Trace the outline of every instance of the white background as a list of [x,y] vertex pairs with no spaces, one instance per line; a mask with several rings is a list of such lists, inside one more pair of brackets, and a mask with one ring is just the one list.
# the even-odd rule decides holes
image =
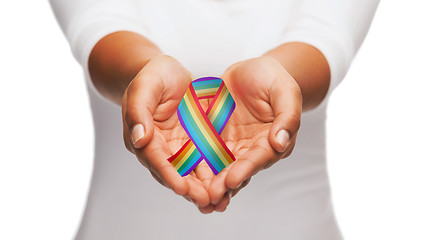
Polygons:
[[[85,200],[92,168],[93,146],[93,130],[85,85],[81,69],[71,55],[68,45],[55,20],[47,1],[3,1],[0,5],[0,214],[0,239],[71,239],[79,223]],[[369,33],[346,78],[334,92],[330,100],[328,118],[328,164],[333,192],[333,199],[340,226],[346,239],[357,240],[405,240],[422,239],[422,25],[422,3],[418,1],[391,1],[385,0],[380,5]]]

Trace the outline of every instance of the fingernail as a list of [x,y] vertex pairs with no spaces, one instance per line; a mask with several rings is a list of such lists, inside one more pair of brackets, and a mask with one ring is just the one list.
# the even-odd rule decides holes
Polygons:
[[132,140],[135,147],[136,147],[135,143],[139,140],[144,137],[145,133],[144,126],[142,124],[138,124],[134,126],[132,130]]
[[285,130],[283,129],[279,131],[276,135],[276,139],[278,143],[282,146],[283,150],[284,151],[287,144],[287,141],[288,143],[290,137],[288,132]]

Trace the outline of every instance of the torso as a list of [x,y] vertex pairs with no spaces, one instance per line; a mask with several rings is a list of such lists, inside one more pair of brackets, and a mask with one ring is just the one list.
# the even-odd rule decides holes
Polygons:
[[[335,240],[342,239],[334,217],[331,203],[329,183],[326,170],[325,129],[326,105],[321,106],[312,112],[304,113],[295,150],[289,158],[281,160],[269,169],[262,171],[253,177],[249,185],[233,198],[226,212],[201,215],[194,205],[163,187],[153,179],[149,173],[125,147],[122,138],[121,114],[120,109],[100,96],[87,80],[94,120],[96,141],[95,148],[95,163],[88,200],[83,219],[76,239],[252,239]],[[196,78],[207,76],[219,76],[230,64],[248,58],[255,57],[276,46],[288,17],[291,1],[268,1],[268,5],[258,1],[228,1],[224,2],[199,0],[171,1],[144,1],[139,5],[140,19],[150,30],[149,37],[166,53],[175,57],[190,70]],[[166,8],[162,9],[161,2],[166,2]]]

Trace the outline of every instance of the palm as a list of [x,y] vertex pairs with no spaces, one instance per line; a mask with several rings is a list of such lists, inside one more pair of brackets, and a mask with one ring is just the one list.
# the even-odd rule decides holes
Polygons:
[[[145,136],[135,143],[141,146],[135,148],[129,144],[130,148],[137,156],[139,160],[145,167],[149,169],[154,178],[162,184],[173,189],[176,193],[184,196],[189,200],[193,200],[202,206],[208,204],[209,200],[205,185],[193,173],[183,178],[177,173],[173,167],[167,160],[171,156],[188,140],[188,137],[178,120],[176,110],[192,78],[191,74],[176,60],[168,56],[159,56],[151,60],[132,81],[124,97],[123,111],[126,122],[132,122],[135,117],[144,124],[145,132]],[[125,143],[130,142],[129,131],[130,127],[125,127]]]
[[[272,111],[268,111],[267,109],[259,109],[256,111],[249,111],[252,107],[248,101],[246,101],[236,94],[236,90],[232,88],[232,95],[236,103],[236,108],[222,135],[223,139],[232,151],[237,159],[252,148],[262,148],[268,151],[273,151],[268,141],[269,130],[271,126],[271,122],[260,116],[273,115]],[[230,79],[226,79],[229,81],[234,81]]]
[[[156,111],[153,115],[154,125],[154,134],[152,139],[150,143],[146,146],[146,150],[159,152],[164,153],[169,157],[176,153],[181,147],[189,138],[181,124],[178,118],[177,113],[177,109],[180,99],[176,96],[169,96],[167,100],[163,102],[158,106]],[[206,110],[209,103],[209,99],[204,99],[200,101],[202,108]],[[196,175],[194,171],[193,173],[186,177],[189,178]]]
[[[156,141],[150,143],[153,144],[157,143],[156,147],[160,150],[165,152],[171,155],[177,152],[180,148],[189,138],[184,129],[181,125],[178,118],[176,110],[177,110],[177,103],[181,101],[178,99],[174,99],[174,102],[158,108],[158,109],[164,113],[156,112],[157,115],[161,115],[165,113],[172,113],[167,119],[163,120],[157,119],[153,116],[154,122],[154,137]],[[201,104],[204,109],[207,109],[208,100],[201,100]]]
[[153,117],[154,121],[154,133],[153,138],[150,143],[145,147],[152,148],[165,153],[170,156],[176,152],[184,143],[188,138],[184,131],[183,127],[181,125],[178,120],[177,114],[175,109],[166,110],[166,108],[163,108],[163,111],[167,111],[172,113],[168,118],[164,120],[159,120]]
[[[301,99],[300,90],[294,80],[284,69],[280,64],[273,59],[268,57],[245,60],[230,66],[221,77],[227,86],[236,104],[236,108],[226,126],[221,136],[236,157],[236,161],[213,178],[209,191],[211,200],[215,204],[220,204],[224,199],[224,193],[235,194],[248,183],[252,175],[270,166],[281,158],[289,155],[293,149],[298,125],[296,120],[300,118]],[[288,129],[292,135],[288,144],[283,146],[275,139],[275,134],[281,129]],[[225,206],[220,209],[224,210]]]
[[277,153],[273,149],[268,141],[269,133],[274,117],[274,113],[270,101],[268,93],[274,79],[267,75],[273,74],[266,69],[256,69],[259,68],[265,68],[265,66],[254,66],[253,70],[247,62],[246,64],[239,64],[234,71],[226,72],[222,77],[226,83],[236,103],[236,108],[223,133],[222,137],[232,151],[236,158],[242,158],[243,155],[251,151],[260,149],[272,157],[276,157]]

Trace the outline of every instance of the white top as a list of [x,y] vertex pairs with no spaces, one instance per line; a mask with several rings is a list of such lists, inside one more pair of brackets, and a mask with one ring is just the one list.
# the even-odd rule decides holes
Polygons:
[[[74,55],[85,70],[95,129],[95,162],[87,204],[76,239],[81,240],[103,239],[255,239],[332,240],[342,239],[332,209],[326,166],[325,123],[328,96],[343,78],[367,31],[379,0],[176,0],[50,0],[60,24],[71,46]],[[137,32],[152,40],[163,52],[176,58],[194,74],[195,78],[207,76],[220,76],[229,65],[238,61],[259,56],[270,49],[288,41],[302,41],[317,47],[327,58],[331,72],[331,81],[328,95],[316,109],[304,113],[295,149],[292,155],[253,177],[249,185],[233,198],[226,212],[202,215],[194,205],[157,183],[133,155],[126,150],[122,139],[121,110],[98,93],[91,83],[87,69],[88,57],[93,46],[105,35],[120,30]]]

